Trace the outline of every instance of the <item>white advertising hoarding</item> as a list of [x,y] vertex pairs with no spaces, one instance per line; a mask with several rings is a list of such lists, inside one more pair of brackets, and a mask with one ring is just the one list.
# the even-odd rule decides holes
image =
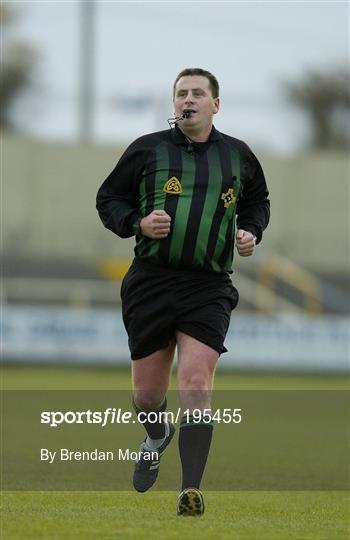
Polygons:
[[[288,370],[347,371],[349,366],[349,321],[348,317],[328,316],[309,317],[305,315],[277,314],[274,317],[235,312],[232,317],[230,327],[225,343],[228,352],[222,355],[219,362],[220,367],[230,368],[279,369]],[[2,342],[2,359],[7,360],[90,362],[121,364],[129,362],[129,353],[126,333],[124,328],[120,311],[108,309],[76,309],[61,307],[2,306],[1,328]]]

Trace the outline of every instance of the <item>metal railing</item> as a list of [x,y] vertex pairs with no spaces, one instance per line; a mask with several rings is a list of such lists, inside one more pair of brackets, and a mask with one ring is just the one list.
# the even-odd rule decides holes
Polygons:
[[[257,274],[257,282],[260,286],[256,292],[256,306],[258,311],[270,313],[276,310],[276,300],[278,296],[276,289],[278,282],[282,282],[293,288],[301,294],[303,299],[303,311],[312,314],[319,314],[322,310],[322,281],[316,276],[290,260],[274,254],[260,264]],[[267,289],[273,293],[267,296],[264,292]]]

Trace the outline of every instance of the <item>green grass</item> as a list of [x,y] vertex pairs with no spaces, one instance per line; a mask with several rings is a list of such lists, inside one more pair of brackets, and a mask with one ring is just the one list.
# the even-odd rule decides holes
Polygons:
[[[202,518],[179,518],[175,515],[177,492],[152,492],[141,494],[134,492],[49,492],[3,492],[2,500],[1,538],[5,540],[45,539],[50,540],[128,539],[153,540],[189,539],[286,540],[320,539],[335,540],[349,538],[349,499],[346,493],[338,491],[278,492],[249,492],[245,491],[205,492],[206,513]],[[130,389],[130,369],[46,366],[4,366],[1,375],[2,387],[8,389]],[[217,372],[215,389],[348,389],[348,380],[343,376],[293,374],[223,373]],[[176,388],[175,373],[170,387]]]
[[10,540],[41,539],[73,540],[110,539],[171,540],[187,538],[206,540],[223,539],[257,540],[318,539],[337,540],[348,538],[347,518],[348,500],[345,493],[329,492],[210,492],[205,494],[206,512],[202,518],[185,518],[175,516],[177,493],[163,492],[141,494],[126,492],[111,493],[91,492],[83,493],[79,492],[63,493],[52,492],[28,493],[7,493],[3,498],[3,525],[2,538]]
[[[131,368],[123,368],[103,367],[99,368],[82,365],[81,367],[73,366],[41,366],[13,365],[9,364],[2,367],[0,375],[2,382],[2,388],[10,390],[53,389],[86,389],[103,390],[122,389],[126,390],[131,388]],[[322,374],[258,373],[253,372],[249,373],[218,371],[216,372],[214,388],[222,390],[231,389],[273,389],[277,390],[292,389],[332,389],[336,390],[349,388],[348,378],[343,375]],[[170,389],[176,389],[176,373],[174,370],[171,382]]]

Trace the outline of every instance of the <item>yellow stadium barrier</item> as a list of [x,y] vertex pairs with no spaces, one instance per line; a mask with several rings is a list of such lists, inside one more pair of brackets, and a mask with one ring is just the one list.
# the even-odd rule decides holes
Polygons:
[[[322,311],[321,298],[321,282],[315,275],[299,266],[290,260],[279,256],[272,256],[262,263],[258,271],[257,280],[263,287],[261,290],[266,290],[274,291],[278,280],[283,282],[292,287],[301,293],[303,297],[303,303],[305,312],[312,314],[318,314]],[[274,310],[274,298],[271,294],[268,303],[266,295],[259,294],[259,290],[257,290],[256,306],[259,311],[272,313]]]
[[102,261],[100,265],[100,271],[103,277],[117,281],[121,281],[125,275],[131,265],[132,261],[131,259],[121,259],[107,258]]

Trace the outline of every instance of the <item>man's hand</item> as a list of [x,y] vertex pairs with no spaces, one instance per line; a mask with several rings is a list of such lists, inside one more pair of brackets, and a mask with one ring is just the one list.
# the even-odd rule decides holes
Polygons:
[[170,231],[171,217],[163,210],[155,210],[143,218],[140,223],[140,226],[142,234],[152,239],[162,239],[167,237]]
[[242,229],[239,229],[236,234],[236,244],[237,250],[240,256],[245,257],[251,256],[253,254],[255,247],[256,238],[253,234]]

